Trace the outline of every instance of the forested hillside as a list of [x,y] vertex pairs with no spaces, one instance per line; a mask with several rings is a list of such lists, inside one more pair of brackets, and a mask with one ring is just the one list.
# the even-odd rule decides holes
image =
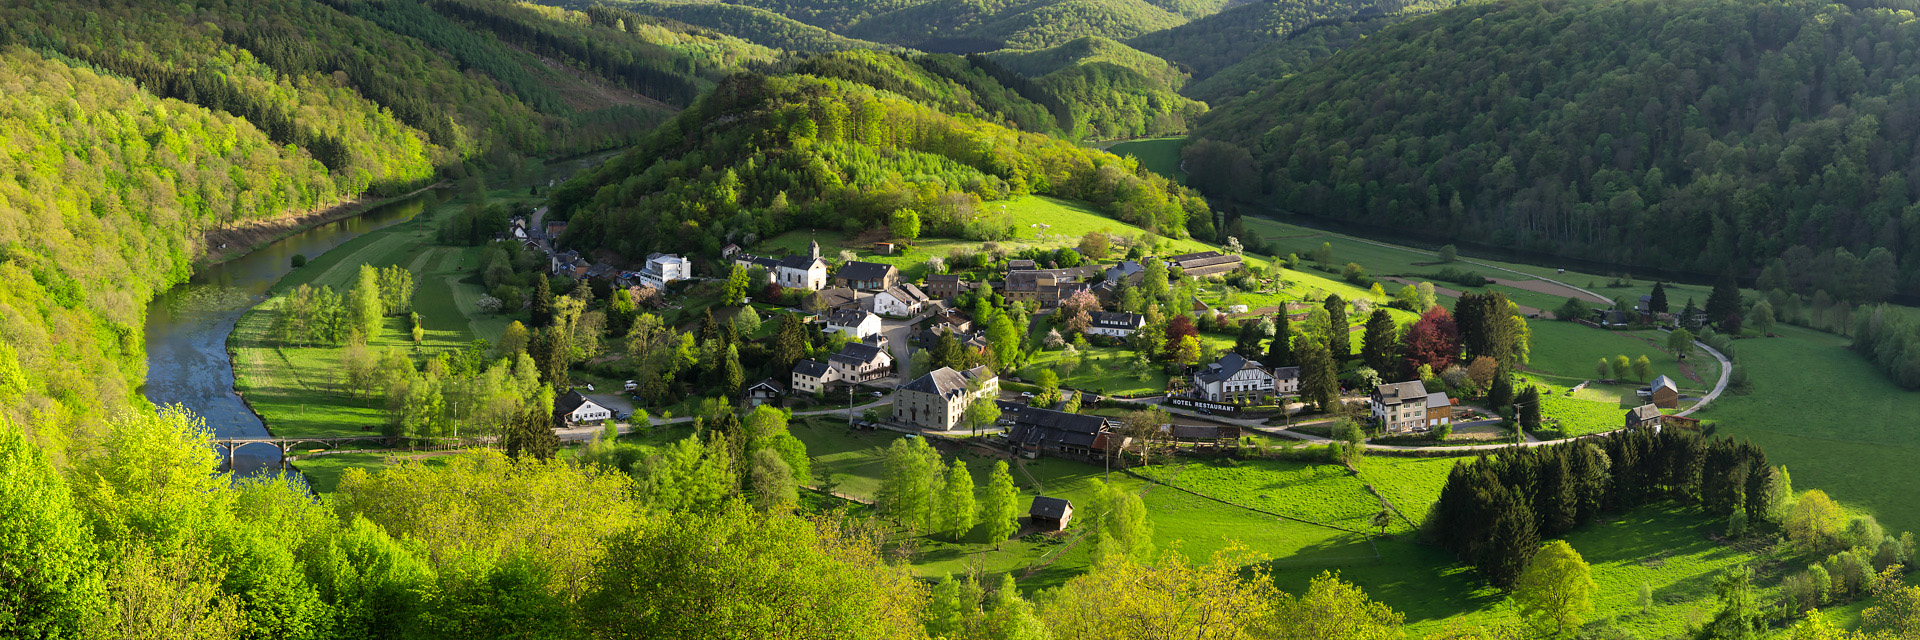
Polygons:
[[1007,48],[1031,49],[1048,47],[1089,35],[1123,39],[1183,24],[1188,18],[1145,0],[1069,0],[1029,2],[1010,0],[935,0],[864,20],[852,26],[847,33],[855,37],[897,43],[930,51],[973,52]]
[[[134,83],[12,45],[0,53],[0,128],[7,140],[0,153],[0,267],[0,412],[29,433],[56,462],[64,459],[69,444],[90,441],[105,432],[104,418],[127,410],[146,374],[141,332],[146,302],[161,287],[185,278],[199,230],[281,212],[316,207],[353,193],[356,180],[338,179],[305,152],[283,146],[242,118],[142,92]],[[427,178],[432,168],[423,164],[389,175],[393,179]]]
[[1207,17],[1168,29],[1139,36],[1127,42],[1135,48],[1187,66],[1196,78],[1206,78],[1227,67],[1243,61],[1264,47],[1286,39],[1310,25],[1323,21],[1338,21],[1357,16],[1366,17],[1398,13],[1412,7],[1429,5],[1436,0],[1263,0],[1233,7]]
[[1762,263],[1799,245],[1820,253],[1839,247],[1861,256],[1883,247],[1897,256],[1899,289],[1912,292],[1920,282],[1920,212],[1913,203],[1920,180],[1920,60],[1920,25],[1903,12],[1811,2],[1656,2],[1641,0],[1585,0],[1568,2],[1525,2],[1462,7],[1386,29],[1316,66],[1213,113],[1196,134],[1246,148],[1264,180],[1265,201],[1288,210],[1608,262],[1714,273],[1733,268],[1756,272]]
[[1183,88],[1182,95],[1217,106],[1265,87],[1274,81],[1302,71],[1373,33],[1418,15],[1415,11],[1312,22],[1290,32],[1284,37],[1253,50],[1237,61],[1204,77],[1198,77]]
[[1206,112],[1207,105],[1178,95],[1187,80],[1187,74],[1161,59],[1105,38],[1089,36],[1046,49],[1028,51],[1008,50],[991,53],[985,57],[1029,79],[1067,111],[1061,118],[1061,129],[1073,139],[1153,136],[1184,133],[1191,121]]
[[[289,0],[209,1],[174,5],[133,2],[10,3],[0,8],[0,44],[5,66],[0,89],[0,189],[0,356],[0,406],[57,460],[102,434],[104,417],[128,408],[146,371],[141,327],[146,303],[158,290],[186,278],[206,230],[313,211],[358,197],[399,193],[480,168],[516,165],[525,157],[581,152],[629,144],[671,111],[635,91],[652,91],[689,101],[701,87],[629,81],[719,77],[723,70],[657,57],[667,74],[646,76],[643,47],[608,43],[568,58],[565,39],[595,27],[567,24],[528,12],[488,18],[472,11],[510,11],[513,6],[484,0],[441,1],[470,10],[455,21],[411,0],[381,2]],[[468,23],[512,32],[510,21],[554,38],[528,37],[528,47],[552,46],[547,62]]]
[[872,79],[864,83],[807,75],[733,77],[621,158],[564,185],[553,197],[553,214],[573,219],[562,244],[578,248],[608,248],[630,256],[655,251],[715,252],[726,242],[767,237],[794,228],[834,228],[858,231],[884,225],[896,209],[918,210],[924,234],[994,239],[1007,236],[1009,223],[983,203],[1033,192],[1091,201],[1118,218],[1171,235],[1213,236],[1213,217],[1202,198],[1121,158],[1042,135],[1005,128],[870,86],[877,84],[922,85],[930,82],[908,65],[893,67],[884,54],[848,53],[839,56],[873,58],[876,77],[893,68],[893,80]]
[[585,11],[596,5],[604,5],[706,28],[756,44],[777,49],[800,52],[825,52],[867,48],[884,48],[877,44],[849,38],[762,8],[717,2],[671,2],[651,0],[549,0],[549,3]]

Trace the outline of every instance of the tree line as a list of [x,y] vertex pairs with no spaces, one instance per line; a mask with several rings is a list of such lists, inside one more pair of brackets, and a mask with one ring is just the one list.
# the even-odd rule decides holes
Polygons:
[[1473,565],[1490,584],[1511,589],[1543,539],[1559,536],[1592,521],[1603,512],[1624,511],[1663,500],[1697,506],[1710,515],[1740,522],[1742,527],[1784,523],[1783,508],[1792,495],[1784,471],[1768,466],[1765,453],[1756,445],[1671,429],[1635,429],[1599,438],[1549,446],[1511,449],[1455,465],[1426,522],[1426,534],[1436,543]]

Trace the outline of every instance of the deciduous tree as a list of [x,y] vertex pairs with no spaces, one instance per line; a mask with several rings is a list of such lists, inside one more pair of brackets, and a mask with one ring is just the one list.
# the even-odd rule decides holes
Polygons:
[[1580,626],[1584,618],[1592,609],[1591,599],[1597,587],[1591,577],[1590,567],[1566,541],[1555,540],[1549,542],[1535,554],[1515,585],[1513,596],[1521,611],[1543,635],[1564,636]]

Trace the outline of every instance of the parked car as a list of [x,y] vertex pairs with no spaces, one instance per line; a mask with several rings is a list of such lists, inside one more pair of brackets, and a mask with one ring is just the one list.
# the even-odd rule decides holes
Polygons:
[[1024,398],[1030,398],[1034,397],[1034,394],[1030,392],[1023,392],[1019,395]]
[[876,398],[880,398],[884,397],[884,393],[877,391],[871,393],[872,397]]

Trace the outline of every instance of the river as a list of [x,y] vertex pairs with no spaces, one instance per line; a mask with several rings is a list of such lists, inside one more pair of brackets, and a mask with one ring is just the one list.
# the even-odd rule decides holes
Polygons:
[[[288,236],[238,258],[198,269],[188,281],[159,295],[150,304],[145,331],[148,366],[145,396],[156,405],[181,404],[204,419],[217,438],[270,437],[261,419],[242,400],[234,388],[234,373],[226,342],[241,315],[259,303],[277,280],[292,270],[291,259],[296,254],[312,259],[360,235],[409,220],[440,199],[440,191],[429,191],[374,207],[363,213]],[[282,462],[280,452],[272,446],[252,445],[235,452],[230,467],[236,475],[279,471]]]

